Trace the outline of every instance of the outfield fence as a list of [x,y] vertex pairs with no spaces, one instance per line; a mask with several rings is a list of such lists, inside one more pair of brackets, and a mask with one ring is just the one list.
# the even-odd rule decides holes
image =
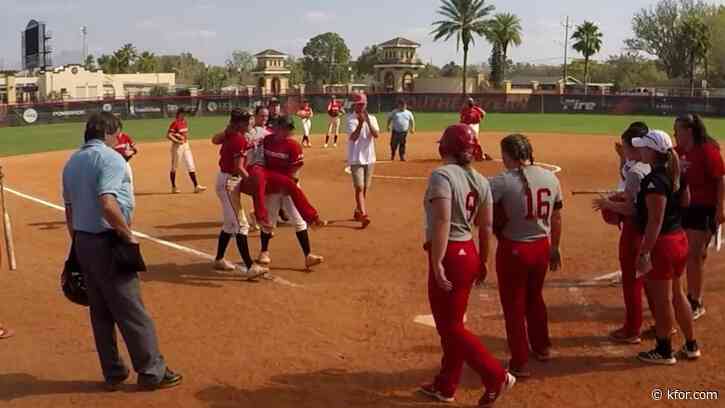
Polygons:
[[[35,104],[11,105],[0,105],[0,126],[17,126],[84,121],[91,114],[97,112],[110,112],[126,119],[171,118],[181,106],[199,116],[224,115],[236,108],[251,108],[266,103],[269,97],[251,96],[225,96],[169,97],[147,97],[118,100],[99,100],[69,101]],[[536,113],[590,113],[613,114],[675,115],[685,112],[694,112],[709,116],[725,116],[725,98],[645,96],[592,95],[509,94],[497,93],[468,95],[476,99],[487,112]],[[410,109],[417,112],[458,112],[464,99],[460,94],[368,94],[369,111],[376,113],[391,111],[399,100],[403,99],[407,101]],[[299,108],[303,99],[309,100],[314,111],[320,113],[325,112],[330,96],[325,94],[309,94],[304,96],[290,95],[278,97],[285,111],[294,112]],[[339,95],[348,106],[348,95]]]

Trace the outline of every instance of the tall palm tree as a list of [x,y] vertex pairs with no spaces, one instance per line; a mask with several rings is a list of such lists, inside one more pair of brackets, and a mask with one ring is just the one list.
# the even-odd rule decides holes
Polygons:
[[509,13],[499,13],[491,20],[485,35],[489,42],[495,46],[499,47],[502,61],[500,63],[501,79],[505,79],[505,69],[507,58],[507,53],[510,45],[519,46],[522,42],[522,28],[520,19],[516,15]]
[[434,29],[431,33],[436,41],[441,39],[448,40],[455,35],[456,39],[457,50],[463,47],[463,94],[467,94],[467,71],[468,53],[470,48],[475,42],[474,36],[485,36],[488,23],[487,17],[494,11],[494,5],[485,5],[483,0],[441,0],[442,4],[437,13],[445,19],[433,22]]
[[710,33],[709,27],[701,16],[693,14],[684,19],[682,23],[682,31],[688,53],[688,65],[690,80],[691,96],[694,96],[695,84],[695,76],[698,63],[706,60],[708,54],[711,48]]
[[589,61],[591,56],[599,52],[602,46],[602,37],[603,35],[598,26],[592,22],[586,21],[577,27],[571,38],[576,41],[573,45],[573,48],[584,56],[585,62],[585,94],[588,90],[589,74]]
[[147,51],[143,51],[138,57],[135,64],[137,71],[143,73],[152,73],[157,72],[158,62],[156,56],[152,53]]

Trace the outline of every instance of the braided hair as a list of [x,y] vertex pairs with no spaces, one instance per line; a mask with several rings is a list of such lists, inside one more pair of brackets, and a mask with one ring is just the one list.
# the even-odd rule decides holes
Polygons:
[[530,188],[526,174],[526,168],[530,165],[534,165],[533,148],[528,138],[522,134],[512,134],[505,137],[500,143],[502,151],[513,160],[523,163],[523,164],[517,171],[524,187],[524,191],[528,191]]

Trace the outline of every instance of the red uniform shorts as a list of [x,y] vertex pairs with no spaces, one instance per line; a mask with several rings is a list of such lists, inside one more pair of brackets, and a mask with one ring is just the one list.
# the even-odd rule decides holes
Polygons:
[[659,236],[651,253],[651,257],[653,269],[646,275],[646,279],[651,280],[671,280],[680,277],[685,270],[688,256],[688,240],[685,232],[681,229],[669,234]]

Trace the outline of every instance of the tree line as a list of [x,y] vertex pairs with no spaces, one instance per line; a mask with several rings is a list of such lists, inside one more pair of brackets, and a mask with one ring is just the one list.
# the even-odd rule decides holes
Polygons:
[[[603,33],[596,23],[587,21],[577,24],[571,36],[571,47],[582,57],[566,64],[569,74],[589,82],[613,82],[618,89],[661,84],[671,80],[688,79],[693,92],[699,79],[706,79],[710,85],[725,86],[725,6],[712,6],[701,0],[659,0],[655,5],[638,11],[631,20],[633,38],[626,40],[623,52],[600,62],[593,59],[603,48]],[[496,7],[485,0],[442,0],[437,12],[439,19],[433,22],[431,35],[435,41],[455,39],[456,48],[463,51],[462,65],[451,62],[441,67],[428,63],[419,73],[422,78],[462,77],[464,92],[469,77],[482,72],[487,74],[491,86],[500,87],[508,76],[541,75],[562,76],[565,66],[515,63],[509,59],[510,48],[523,44],[523,26],[520,17],[508,12],[494,13]],[[177,55],[157,55],[148,51],[140,51],[132,44],[126,44],[111,54],[86,57],[85,66],[90,69],[99,68],[108,73],[124,73],[175,72],[178,83],[198,85],[207,91],[216,91],[227,85],[254,84],[252,73],[257,66],[251,52],[238,50],[233,52],[224,65],[208,65],[187,52]],[[383,61],[383,50],[377,45],[366,46],[356,60],[352,59],[350,49],[338,33],[328,32],[309,39],[300,58],[289,57],[286,64],[291,73],[290,84],[315,85],[350,82],[371,82],[375,73],[373,66]],[[469,65],[469,57],[479,39],[490,43],[491,51],[485,64]]]

